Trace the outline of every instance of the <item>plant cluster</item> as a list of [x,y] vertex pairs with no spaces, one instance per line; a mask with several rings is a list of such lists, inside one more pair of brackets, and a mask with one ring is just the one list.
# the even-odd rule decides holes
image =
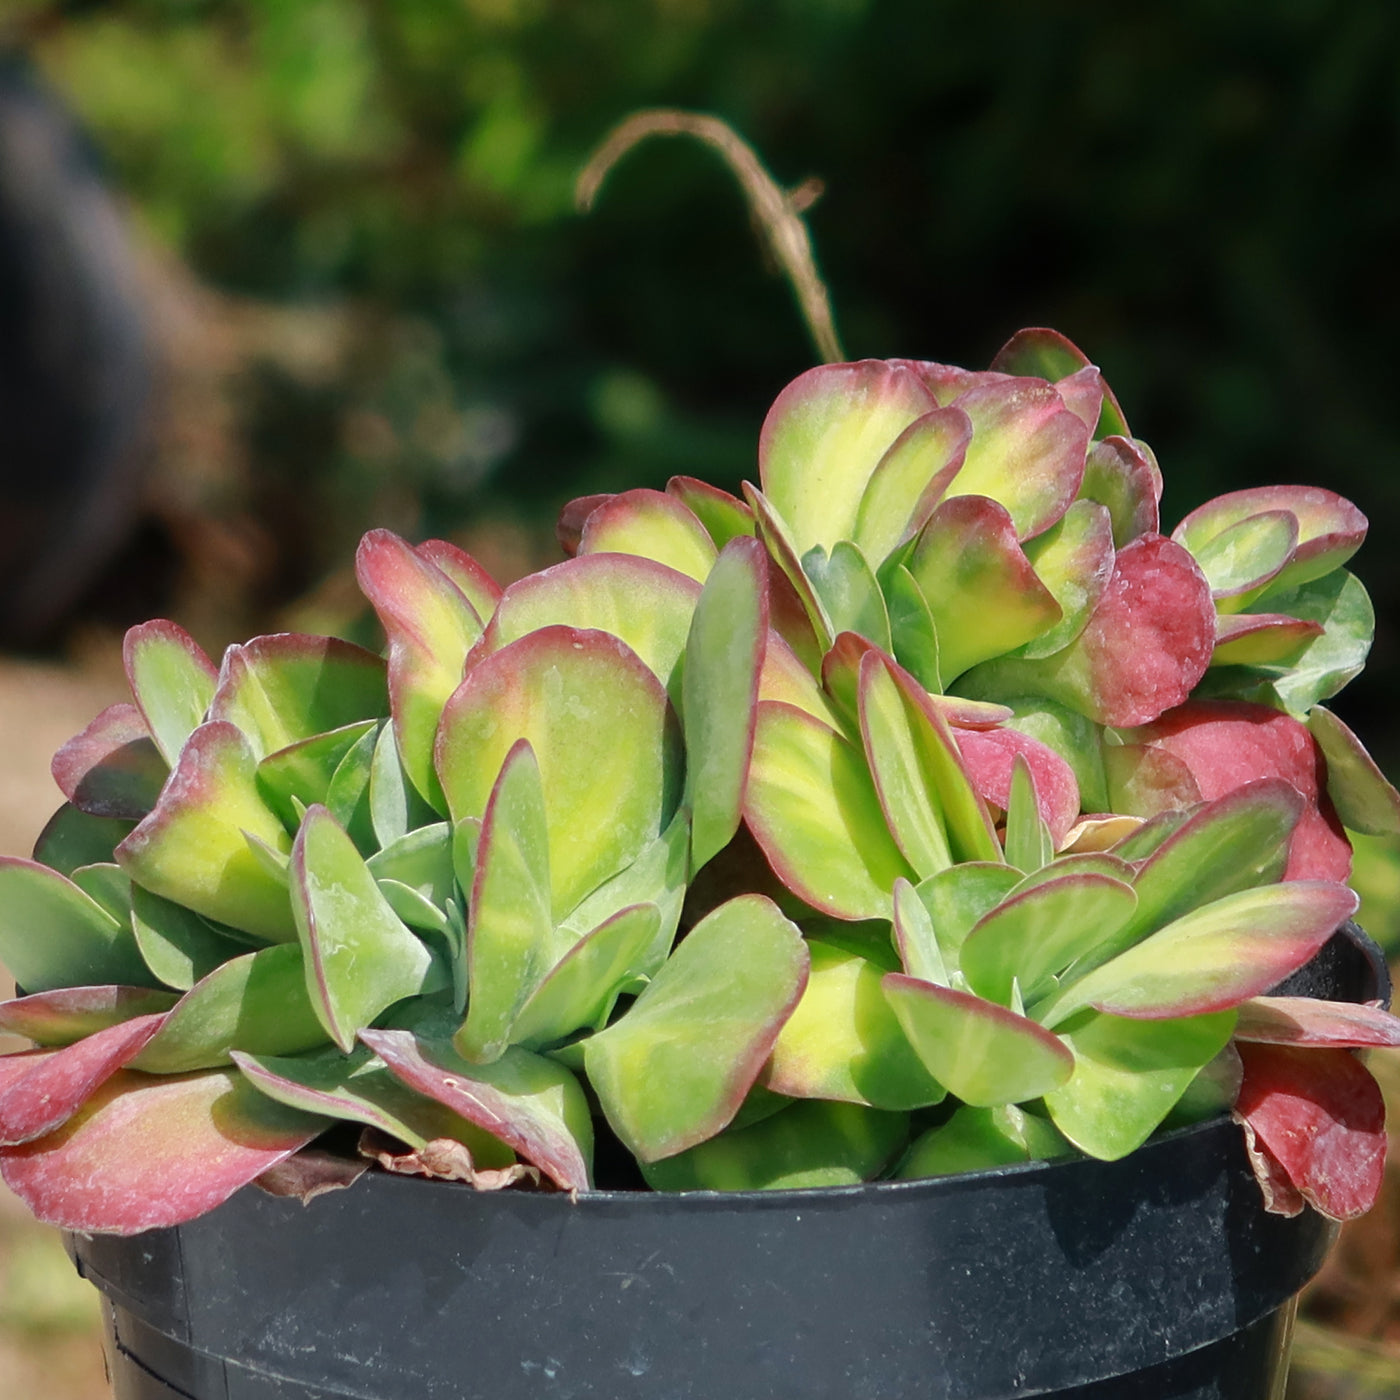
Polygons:
[[1319,705],[1362,667],[1373,623],[1363,587],[1342,567],[1364,538],[1364,517],[1333,493],[1292,487],[1232,493],[1198,509],[1169,538],[1159,532],[1160,473],[1093,366],[1061,336],[1032,330],[1016,335],[985,374],[910,360],[827,365],[799,377],[776,401],[760,436],[759,482],[740,499],[694,479],[572,503],[559,522],[568,560],[502,589],[454,545],[373,531],[360,544],[357,577],[388,639],[382,657],[338,639],[282,633],[229,648],[218,667],[172,622],[133,627],[124,647],[133,703],[111,707],[57,754],[53,772],[67,798],[28,859],[0,859],[0,952],[24,993],[0,1008],[0,1026],[37,1046],[0,1060],[0,1173],[42,1218],[74,1229],[131,1232],[195,1217],[249,1182],[337,1178],[345,1137],[388,1168],[498,1185],[594,1189],[593,1160],[632,1159],[653,1190],[789,1188],[925,1176],[1080,1153],[1121,1158],[1159,1129],[1233,1110],[1272,1209],[1356,1215],[1378,1190],[1385,1141],[1379,1092],[1354,1047],[1400,1044],[1400,1023],[1379,1008],[1271,995],[1355,911],[1345,830],[1396,830],[1400,800],[1344,724]]

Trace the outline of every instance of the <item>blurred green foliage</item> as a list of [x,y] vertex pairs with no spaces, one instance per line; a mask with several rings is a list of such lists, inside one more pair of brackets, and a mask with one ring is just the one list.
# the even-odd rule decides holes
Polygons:
[[25,2],[12,30],[87,122],[151,231],[218,287],[290,305],[350,302],[361,310],[355,347],[335,381],[308,386],[269,370],[251,385],[259,471],[297,499],[307,583],[343,552],[382,480],[397,479],[421,502],[420,529],[447,529],[494,499],[549,513],[567,495],[694,472],[728,483],[753,470],[753,441],[766,403],[812,356],[785,287],[762,262],[737,192],[710,151],[657,141],[626,158],[587,220],[571,212],[571,180],[589,151],[627,112],[656,103],[714,111],[753,142],[781,181],[822,176],[828,192],[808,217],[850,354],[927,356],[980,366],[1018,325],[1055,324],[1107,370],[1136,430],[1156,447],[1167,471],[1169,522],[1215,491],[1274,480],[1322,483],[1357,499],[1376,527],[1359,564],[1382,614],[1373,672],[1338,708],[1372,738],[1387,725],[1400,668],[1393,619],[1400,596],[1400,552],[1384,545],[1400,518],[1400,400],[1394,392],[1400,149],[1400,31],[1393,0],[1161,0],[1052,6],[1025,0],[601,0],[129,0],[63,5]]

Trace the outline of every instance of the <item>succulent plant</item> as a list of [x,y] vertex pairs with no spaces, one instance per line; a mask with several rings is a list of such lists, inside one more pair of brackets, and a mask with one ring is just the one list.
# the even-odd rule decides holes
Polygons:
[[1329,493],[1291,488],[1235,493],[1194,511],[1170,539],[1158,533],[1159,472],[1094,368],[1061,336],[1037,330],[1016,336],[985,375],[907,360],[821,366],[783,391],[762,430],[760,482],[741,500],[695,479],[573,503],[559,523],[569,559],[502,590],[460,549],[371,531],[359,547],[358,578],[387,638],[383,657],[333,638],[283,634],[229,648],[217,668],[175,623],[147,622],[125,640],[132,703],[109,708],[54,758],[66,798],[29,859],[0,858],[0,953],[22,989],[0,1020],[37,1047],[0,1059],[0,1173],[42,1218],[74,1229],[131,1232],[196,1217],[250,1181],[307,1194],[351,1178],[364,1164],[473,1182],[584,1191],[615,1182],[668,1190],[833,1185],[1075,1154],[1120,1158],[1161,1127],[1234,1111],[1272,1209],[1354,1215],[1374,1197],[1385,1147],[1379,1093],[1353,1047],[1400,1044],[1400,1023],[1380,1009],[1268,995],[1355,911],[1344,830],[1396,830],[1400,799],[1323,700],[1361,668],[1372,627],[1364,590],[1341,566],[1365,533],[1360,513]]

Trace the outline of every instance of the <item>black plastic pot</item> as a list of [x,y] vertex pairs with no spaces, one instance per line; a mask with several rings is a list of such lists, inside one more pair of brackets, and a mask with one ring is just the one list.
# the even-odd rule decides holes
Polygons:
[[[1271,1400],[1281,1397],[1294,1296],[1319,1267],[1337,1228],[1309,1210],[1291,1220],[1265,1213],[1235,1125],[1222,1119],[1159,1138],[1123,1161],[1031,1164],[953,1178],[801,1192],[665,1195],[601,1192],[581,1197],[519,1193],[479,1194],[466,1187],[374,1174],[307,1207],[248,1189],[201,1221],[130,1238],[70,1236],[75,1262],[108,1299],[109,1359],[117,1400],[455,1400],[536,1396],[573,1400],[998,1400],[1042,1394],[1073,1400]],[[1358,1000],[1389,996],[1383,966],[1350,929],[1329,945],[1328,993]]]

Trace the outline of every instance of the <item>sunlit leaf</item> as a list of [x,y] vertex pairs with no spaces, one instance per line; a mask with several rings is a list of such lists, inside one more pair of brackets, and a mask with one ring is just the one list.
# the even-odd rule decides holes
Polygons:
[[635,489],[612,496],[590,513],[582,531],[577,554],[618,553],[650,558],[703,584],[718,553],[702,523],[673,495],[649,489]]
[[153,742],[145,720],[134,705],[118,703],[101,712],[81,733],[66,743],[56,753],[50,766],[55,782],[75,807],[93,816],[139,820],[153,808],[170,768]]
[[154,742],[167,764],[173,767],[187,739],[203,722],[215,690],[217,669],[190,635],[172,621],[158,619],[135,626],[124,635],[123,658],[130,689]]

